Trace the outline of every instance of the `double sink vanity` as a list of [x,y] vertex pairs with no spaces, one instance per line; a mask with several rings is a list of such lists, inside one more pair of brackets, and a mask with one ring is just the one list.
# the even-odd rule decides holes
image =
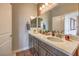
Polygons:
[[[71,56],[76,55],[78,53],[78,49],[79,41],[76,39],[70,39],[70,41],[65,40],[64,36],[60,38],[55,36],[49,35],[45,35],[38,32],[37,33],[30,31],[29,32],[29,44],[30,48],[32,48],[33,55],[38,56]],[[77,50],[77,53],[76,52]]]
[[[42,14],[41,14],[36,17],[35,16],[33,20],[32,18],[30,24],[31,22],[31,30],[29,32],[29,44],[30,48],[32,48],[33,55],[40,56],[79,56],[79,13],[75,8],[75,6],[78,6],[75,4],[58,4],[58,5],[51,9],[47,11]],[[55,34],[58,33],[60,34],[54,35],[55,32]],[[36,30],[33,29],[36,28]],[[74,11],[71,10],[73,9]],[[73,7],[74,5],[74,9]],[[68,9],[69,8],[71,9]],[[52,33],[49,33],[50,32]]]

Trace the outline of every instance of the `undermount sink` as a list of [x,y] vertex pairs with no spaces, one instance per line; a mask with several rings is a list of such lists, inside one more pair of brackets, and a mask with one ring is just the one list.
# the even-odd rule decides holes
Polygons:
[[63,42],[63,40],[59,38],[53,37],[47,37],[48,40],[56,42]]

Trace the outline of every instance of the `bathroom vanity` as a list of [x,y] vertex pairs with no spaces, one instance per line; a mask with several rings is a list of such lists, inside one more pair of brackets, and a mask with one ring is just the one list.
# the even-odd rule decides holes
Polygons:
[[75,40],[69,41],[65,41],[63,37],[61,40],[56,37],[53,37],[52,40],[51,40],[46,37],[50,37],[52,36],[48,36],[38,33],[29,32],[29,43],[30,41],[29,45],[31,49],[32,48],[33,55],[36,56],[70,56],[74,55],[78,47],[78,41],[73,41]]

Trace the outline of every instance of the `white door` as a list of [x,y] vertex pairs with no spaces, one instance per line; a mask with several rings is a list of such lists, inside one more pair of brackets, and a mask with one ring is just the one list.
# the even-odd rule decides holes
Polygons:
[[79,35],[79,15],[77,18],[77,35]]
[[12,33],[12,10],[10,9],[12,9],[10,4],[5,3],[1,3],[0,6],[0,55],[2,56],[7,55],[11,55],[12,50],[11,46],[12,48],[12,42],[11,44],[12,38],[10,37]]

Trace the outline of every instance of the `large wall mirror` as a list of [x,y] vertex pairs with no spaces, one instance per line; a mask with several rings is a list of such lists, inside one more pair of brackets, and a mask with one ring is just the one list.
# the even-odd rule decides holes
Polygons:
[[[57,31],[65,33],[63,34],[68,34],[77,35],[77,32],[79,32],[77,26],[79,26],[75,23],[77,23],[77,17],[79,14],[78,10],[76,9],[78,9],[77,6],[79,5],[75,4],[74,5],[72,4],[59,4],[53,8],[50,10],[49,10],[46,12],[40,15],[40,17],[36,17],[33,19],[31,19],[31,27],[40,28],[50,31],[50,30],[53,31]],[[71,9],[68,9],[69,8]]]

